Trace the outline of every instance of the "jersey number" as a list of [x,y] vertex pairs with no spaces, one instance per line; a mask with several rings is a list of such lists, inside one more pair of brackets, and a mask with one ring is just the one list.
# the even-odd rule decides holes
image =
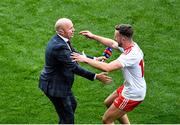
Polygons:
[[139,64],[140,68],[141,66],[142,77],[144,77],[144,60],[142,59]]

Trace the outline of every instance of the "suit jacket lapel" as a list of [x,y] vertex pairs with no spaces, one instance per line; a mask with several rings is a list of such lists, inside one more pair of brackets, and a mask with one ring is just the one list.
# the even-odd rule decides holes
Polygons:
[[58,37],[59,41],[65,43],[71,52],[75,52],[75,49],[71,46],[58,35],[57,34],[57,39]]

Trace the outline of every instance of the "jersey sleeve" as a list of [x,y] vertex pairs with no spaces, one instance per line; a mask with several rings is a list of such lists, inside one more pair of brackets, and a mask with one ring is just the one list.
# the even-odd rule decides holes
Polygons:
[[122,53],[118,58],[117,60],[121,63],[123,67],[128,67],[134,65],[138,60],[137,56],[136,55],[132,53],[126,54]]

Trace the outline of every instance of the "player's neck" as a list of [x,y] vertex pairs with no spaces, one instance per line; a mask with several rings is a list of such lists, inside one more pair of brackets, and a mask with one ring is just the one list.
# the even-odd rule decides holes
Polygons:
[[126,41],[126,43],[123,48],[125,49],[123,50],[125,50],[134,46],[134,42],[132,40],[130,41]]

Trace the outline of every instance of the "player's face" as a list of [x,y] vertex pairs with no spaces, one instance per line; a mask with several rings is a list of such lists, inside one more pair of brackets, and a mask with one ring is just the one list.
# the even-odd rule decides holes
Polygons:
[[117,42],[119,47],[122,47],[122,37],[117,30],[115,30],[115,34],[114,38],[116,42]]
[[68,39],[71,39],[73,37],[74,33],[75,30],[72,22],[68,22],[64,25],[63,30],[64,28],[63,32],[64,30],[63,36]]

